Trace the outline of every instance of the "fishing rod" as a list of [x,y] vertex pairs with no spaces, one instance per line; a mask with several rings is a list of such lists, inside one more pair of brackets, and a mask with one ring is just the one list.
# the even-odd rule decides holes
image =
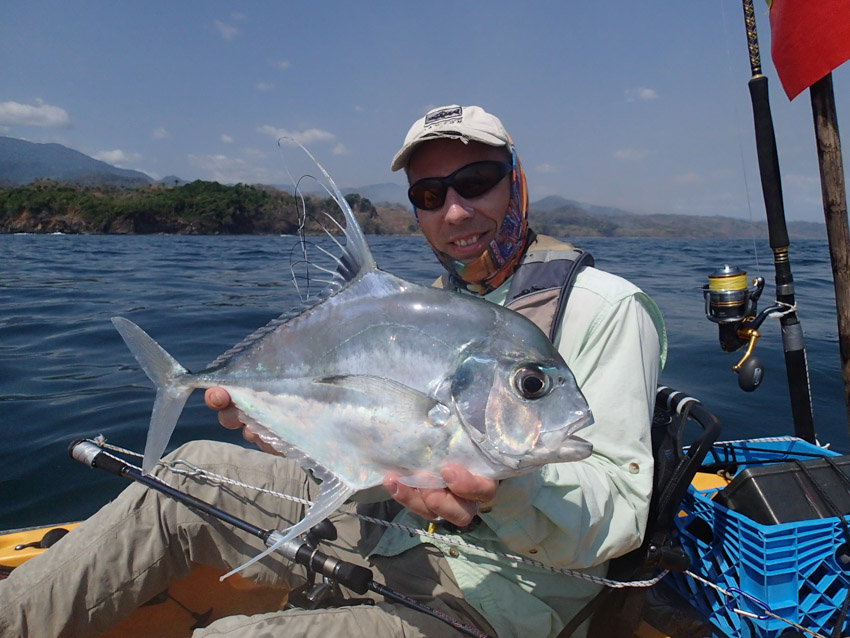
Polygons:
[[[479,630],[464,623],[457,619],[373,580],[373,572],[367,568],[326,555],[317,549],[311,539],[311,535],[307,533],[308,541],[297,538],[293,538],[279,546],[278,550],[289,560],[299,564],[311,571],[340,584],[360,595],[370,591],[378,594],[389,600],[426,614],[450,625],[460,633],[478,638],[493,638]],[[159,492],[197,511],[214,517],[226,523],[261,539],[268,548],[285,536],[283,531],[263,529],[232,515],[209,503],[172,487],[153,477],[142,473],[122,460],[108,454],[95,444],[85,440],[79,439],[72,442],[67,450],[71,458],[93,468],[104,470],[112,474],[133,480]]]
[[[769,310],[779,312],[787,377],[795,435],[811,443],[816,442],[803,331],[795,309],[795,295],[788,250],[789,244],[783,200],[777,148],[768,94],[768,78],[762,74],[757,33],[752,0],[742,0],[752,76],[748,83],[752,103],[758,161],[768,226],[769,241],[774,257],[777,307]],[[751,354],[759,334],[752,324],[752,313],[764,282],[761,278],[756,279],[754,288],[747,288],[746,273],[735,268],[726,266],[709,277],[709,284],[705,287],[706,313],[710,319],[720,324],[722,348],[728,352],[748,345],[747,353],[734,369],[739,375],[739,383],[744,390],[754,390],[760,383],[763,372],[759,362]]]

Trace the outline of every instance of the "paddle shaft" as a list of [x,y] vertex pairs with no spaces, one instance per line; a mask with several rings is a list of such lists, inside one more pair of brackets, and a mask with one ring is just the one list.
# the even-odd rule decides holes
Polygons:
[[[285,557],[343,585],[347,588],[361,595],[370,590],[388,599],[436,618],[450,625],[461,633],[478,638],[490,638],[488,635],[438,610],[432,608],[374,581],[372,570],[324,554],[300,539],[292,539],[279,547]],[[82,440],[75,440],[69,447],[69,455],[75,460],[92,467],[139,482],[195,510],[211,516],[261,539],[268,547],[278,541],[285,533],[277,530],[265,530],[230,514],[213,505],[170,486],[152,476],[144,474],[120,460],[103,452],[96,444]]]

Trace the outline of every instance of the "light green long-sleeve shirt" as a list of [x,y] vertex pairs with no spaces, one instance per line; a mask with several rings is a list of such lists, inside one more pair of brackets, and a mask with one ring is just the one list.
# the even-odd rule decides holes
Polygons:
[[[666,336],[660,311],[648,296],[622,278],[588,267],[578,274],[555,343],[574,375],[591,408],[595,423],[578,434],[593,444],[593,454],[583,461],[547,465],[534,472],[502,481],[493,501],[479,512],[484,523],[462,536],[466,542],[492,550],[520,554],[546,564],[605,576],[608,560],[639,546],[646,522],[652,485],[653,461],[651,452],[650,429],[657,379],[666,357]],[[372,553],[391,556],[427,541],[441,548],[467,601],[478,609],[502,637],[530,638],[556,636],[562,628],[600,588],[585,580],[510,561],[492,554],[480,554],[390,528]],[[426,522],[404,509],[395,521],[419,529]],[[485,297],[495,303],[504,304],[510,280]]]

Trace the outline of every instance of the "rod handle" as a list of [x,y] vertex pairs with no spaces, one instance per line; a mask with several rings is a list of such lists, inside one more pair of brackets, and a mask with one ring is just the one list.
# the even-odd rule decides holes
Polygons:
[[123,476],[128,466],[123,462],[103,453],[101,449],[96,445],[83,439],[77,439],[70,444],[68,450],[69,456],[73,459],[84,464],[91,468],[101,469],[118,476]]

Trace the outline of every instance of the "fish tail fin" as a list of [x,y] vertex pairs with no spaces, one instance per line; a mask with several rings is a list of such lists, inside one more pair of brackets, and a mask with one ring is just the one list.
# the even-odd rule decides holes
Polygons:
[[321,522],[342,505],[356,490],[335,478],[322,483],[321,490],[315,502],[309,509],[304,518],[294,525],[286,530],[286,534],[279,540],[245,563],[220,577],[221,581],[249,566],[277,549],[291,539],[310,530],[314,526]]
[[147,437],[142,467],[145,474],[149,474],[163,454],[179,417],[188,398],[194,388],[178,381],[180,377],[189,372],[184,368],[136,324],[122,317],[113,317],[112,322],[139,364],[156,387],[156,396]]

